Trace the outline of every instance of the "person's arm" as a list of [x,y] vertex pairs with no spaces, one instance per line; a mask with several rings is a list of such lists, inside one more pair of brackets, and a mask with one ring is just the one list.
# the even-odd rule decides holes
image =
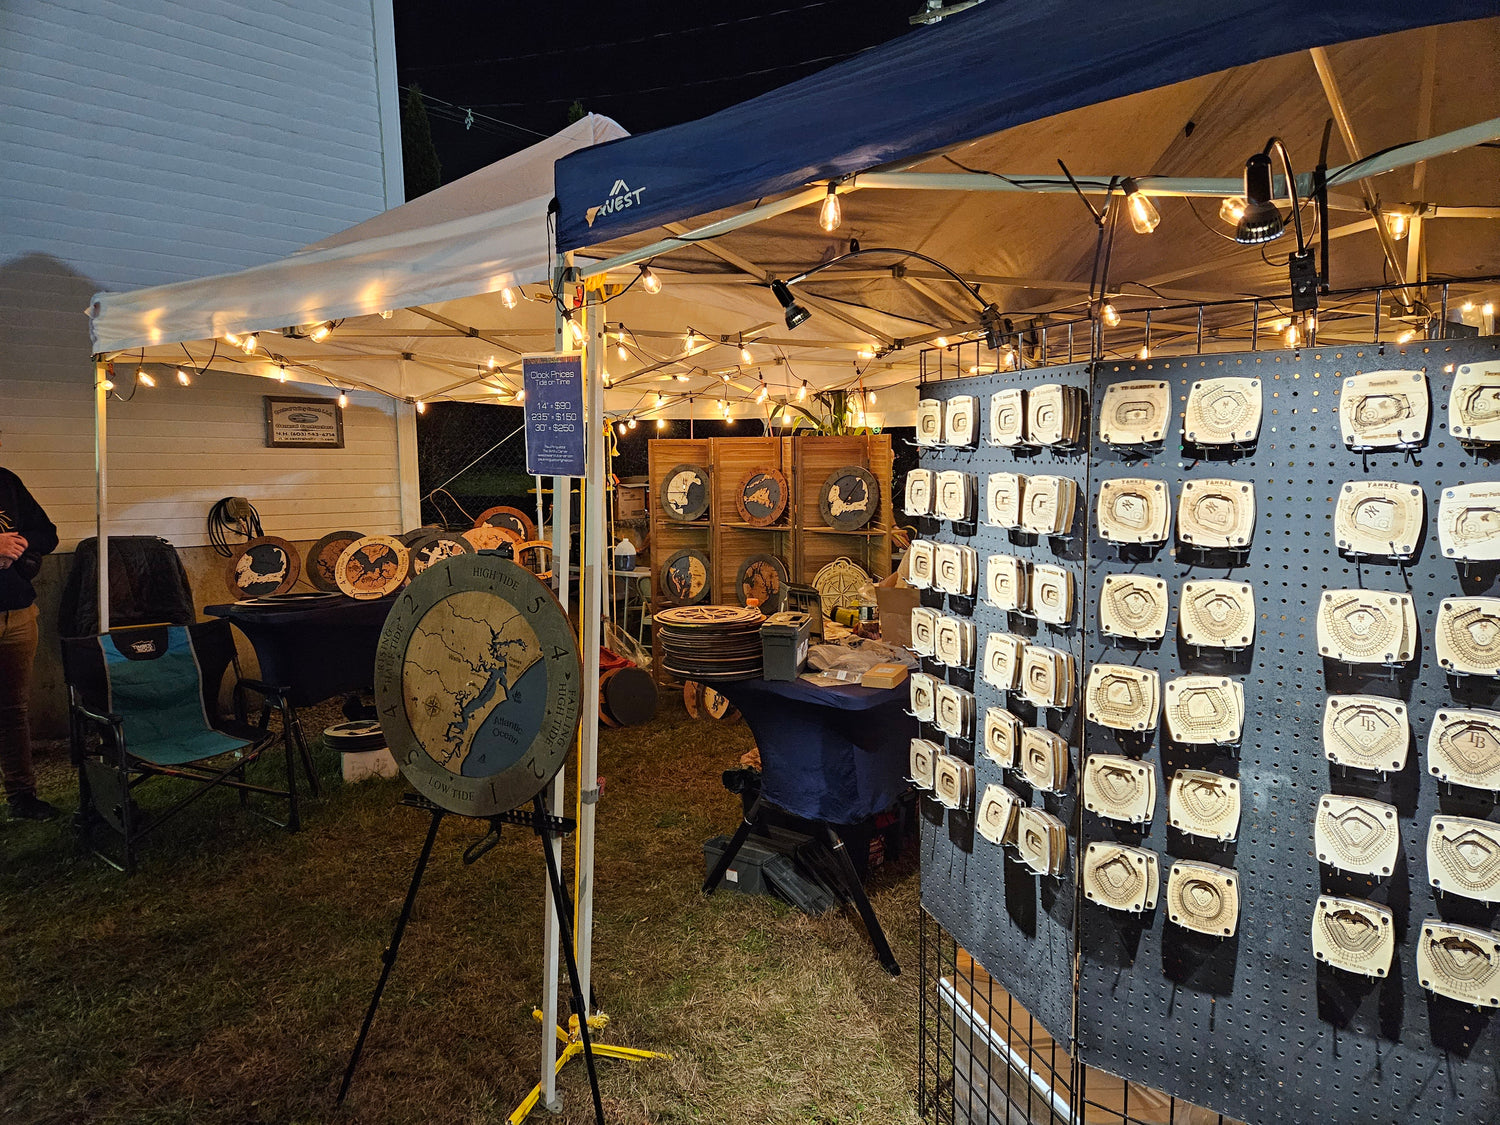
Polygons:
[[43,556],[52,552],[57,548],[59,542],[56,528],[44,510],[21,482],[17,480],[17,531],[27,540],[27,548],[14,564],[20,575],[29,581],[40,571]]

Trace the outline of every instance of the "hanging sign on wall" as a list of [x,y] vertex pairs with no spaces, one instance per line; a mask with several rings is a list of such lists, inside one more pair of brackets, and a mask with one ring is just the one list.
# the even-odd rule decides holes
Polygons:
[[584,477],[585,469],[582,354],[548,354],[522,356],[522,369],[525,394],[526,463],[530,475]]

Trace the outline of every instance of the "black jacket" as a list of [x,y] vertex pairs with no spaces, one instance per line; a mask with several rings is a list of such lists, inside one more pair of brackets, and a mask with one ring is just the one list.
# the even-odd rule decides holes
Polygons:
[[59,543],[55,526],[18,477],[8,470],[0,467],[0,532],[17,532],[28,541],[27,551],[11,565],[0,570],[0,612],[26,608],[35,602],[35,595],[32,580],[40,569],[43,556],[55,550]]

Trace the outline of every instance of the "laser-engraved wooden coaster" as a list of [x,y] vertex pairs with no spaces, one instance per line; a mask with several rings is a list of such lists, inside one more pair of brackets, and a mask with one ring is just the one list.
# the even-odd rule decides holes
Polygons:
[[1045,728],[1023,727],[1019,748],[1020,768],[1023,777],[1036,788],[1059,793],[1066,790],[1068,771],[1068,746],[1062,736]]
[[934,787],[937,758],[941,752],[937,744],[927,739],[913,738],[910,744],[910,765],[911,779],[918,787],[930,790]]
[[1375,978],[1388,976],[1394,952],[1394,916],[1388,908],[1366,900],[1319,895],[1310,932],[1315,958],[1339,969]]
[[1500,677],[1500,598],[1490,597],[1446,598],[1440,603],[1435,625],[1434,649],[1440,666],[1455,674]]
[[1182,587],[1179,611],[1179,629],[1184,640],[1195,646],[1239,649],[1249,646],[1254,636],[1255,618],[1253,591],[1251,584],[1225,579],[1209,579],[1185,582]]
[[930,588],[933,580],[935,547],[932,542],[918,539],[912,541],[907,553],[908,582],[914,587],[920,589]]
[[1500,443],[1500,362],[1460,365],[1454,376],[1450,392],[1448,428],[1455,438],[1475,444]]
[[1035,874],[1053,876],[1061,874],[1065,862],[1067,846],[1066,828],[1061,820],[1044,810],[1023,805],[1018,811],[1016,830],[1016,844],[1021,861]]
[[1326,700],[1322,731],[1324,751],[1328,760],[1342,766],[1384,772],[1399,772],[1406,764],[1411,733],[1409,714],[1404,702],[1385,697],[1366,695],[1330,695]]
[[922,399],[918,401],[916,423],[916,441],[919,446],[937,446],[943,443],[944,430],[943,421],[943,405],[941,401],[933,399]]
[[908,472],[905,488],[905,514],[914,517],[922,517],[931,516],[935,509],[935,488],[936,474],[931,469],[913,469]]
[[1438,522],[1439,544],[1445,557],[1469,561],[1491,561],[1500,558],[1500,483],[1488,481],[1444,487],[1440,497]]
[[1157,791],[1156,770],[1153,763],[1115,755],[1090,754],[1086,759],[1082,776],[1082,790],[1085,807],[1102,818],[1128,823],[1148,823],[1154,815]]
[[1186,834],[1223,841],[1236,839],[1241,810],[1240,789],[1237,779],[1207,771],[1180,768],[1173,776],[1169,791],[1169,820],[1173,827]]
[[1038,563],[1032,567],[1030,586],[1030,602],[1032,611],[1040,621],[1059,626],[1067,626],[1072,621],[1074,597],[1074,578],[1071,571],[1061,565]]
[[1047,647],[1027,644],[1022,653],[1020,676],[1020,690],[1024,699],[1038,707],[1067,708],[1073,706],[1076,680],[1076,665],[1072,653]]
[[986,493],[986,518],[989,525],[1006,528],[1015,528],[1020,526],[1021,509],[1026,478],[1023,474],[1006,472],[988,474]]
[[974,731],[974,708],[975,702],[973,694],[955,686],[940,682],[935,684],[934,723],[945,735],[972,742]]
[[977,439],[977,398],[971,395],[957,395],[947,400],[944,419],[944,441],[947,446],[964,447],[974,445]]
[[1441,891],[1488,903],[1500,902],[1500,825],[1478,819],[1440,814],[1430,820],[1426,855],[1429,883]]
[[1015,842],[1016,824],[1021,803],[1021,799],[1004,785],[988,784],[979,800],[975,826],[982,837],[997,845],[1007,845]]
[[1420,444],[1426,433],[1430,411],[1429,393],[1424,372],[1405,370],[1372,372],[1345,377],[1341,388],[1339,410],[1340,426],[1345,445],[1355,451],[1388,448],[1409,448]]
[[971,620],[940,615],[934,635],[935,658],[949,667],[974,669],[978,626]]
[[988,633],[983,662],[983,677],[985,682],[1003,690],[1014,690],[1020,686],[1021,666],[1026,644],[1023,638],[1009,633]]
[[1014,447],[1022,444],[1025,439],[1026,405],[1024,388],[1008,388],[992,393],[990,400],[990,427],[989,440],[992,445]]
[[1106,842],[1091,842],[1086,848],[1083,862],[1082,883],[1086,899],[1111,909],[1136,913],[1155,909],[1159,886],[1159,862],[1155,853],[1146,849]]
[[1055,384],[1047,384],[1029,388],[1026,398],[1026,439],[1030,444],[1043,446],[1074,445],[1079,441],[1082,412],[1082,388]]
[[998,707],[988,707],[986,711],[984,731],[984,752],[990,759],[1003,768],[1015,767],[1022,729],[1021,720],[1008,710]]
[[1105,576],[1101,587],[1099,613],[1100,629],[1106,635],[1126,637],[1138,640],[1158,640],[1165,636],[1169,609],[1166,584],[1162,579],[1126,574]]
[[1184,543],[1206,549],[1245,548],[1251,543],[1255,521],[1255,504],[1254,485],[1249,482],[1215,478],[1184,481],[1178,504],[1177,524],[1178,538]]
[[1445,782],[1500,793],[1500,712],[1481,709],[1443,708],[1436,712],[1430,728],[1427,746],[1427,771]]
[[910,675],[909,684],[910,710],[920,722],[933,722],[935,714],[936,696],[936,682],[933,676],[926,673],[915,672]]
[[1077,483],[1070,477],[1050,475],[1036,475],[1027,477],[1021,501],[1021,530],[1038,535],[1066,535],[1071,529],[1077,501]]
[[1259,378],[1223,377],[1196,381],[1190,387],[1184,418],[1184,435],[1187,441],[1202,445],[1249,445],[1257,440],[1262,417],[1262,387]]
[[1168,880],[1167,895],[1168,914],[1171,921],[1189,930],[1219,937],[1232,937],[1237,926],[1239,907],[1238,875],[1236,871],[1211,864],[1178,859],[1172,866]]
[[911,648],[919,656],[936,657],[936,628],[940,615],[936,609],[918,606],[911,610]]
[[973,811],[975,776],[974,766],[946,753],[939,753],[936,762],[934,784],[934,792],[939,802],[949,808],[964,811]]
[[1244,722],[1244,689],[1239,681],[1215,675],[1189,675],[1172,679],[1166,683],[1163,709],[1169,735],[1173,741],[1186,745],[1232,744],[1240,741]]
[[1161,543],[1166,541],[1171,521],[1171,505],[1169,492],[1164,482],[1148,478],[1122,477],[1105,480],[1101,483],[1096,508],[1096,520],[1100,536],[1108,541],[1126,543]]
[[977,555],[974,548],[962,544],[938,543],[935,548],[933,570],[933,587],[945,593],[967,597],[974,596],[976,588]]
[[974,514],[974,479],[972,475],[960,470],[945,470],[937,473],[934,507],[937,517],[957,522],[966,522],[972,519]]
[[1319,601],[1316,629],[1320,655],[1349,664],[1386,664],[1405,663],[1412,658],[1416,636],[1408,634],[1408,627],[1415,624],[1415,613],[1410,594],[1354,589],[1325,590]]
[[1028,563],[1013,555],[989,555],[986,562],[985,599],[990,605],[1008,612],[1027,611],[1030,605],[1030,584]]
[[1500,1008],[1500,936],[1488,930],[1448,923],[1429,917],[1423,921],[1417,944],[1417,972],[1422,987],[1435,993],[1481,1008]]
[[1345,483],[1341,488],[1335,510],[1335,539],[1339,549],[1355,555],[1383,556],[1403,559],[1413,556],[1423,526],[1424,496],[1421,487],[1405,482],[1383,481],[1356,481]]
[[1159,716],[1160,700],[1160,678],[1155,670],[1126,665],[1099,663],[1091,667],[1085,692],[1086,712],[1088,720],[1113,729],[1140,732],[1155,728]]
[[1101,401],[1099,425],[1101,442],[1112,445],[1132,445],[1162,442],[1170,416],[1171,402],[1169,385],[1166,381],[1151,380],[1114,383],[1106,387]]
[[1364,798],[1325,794],[1319,798],[1314,827],[1314,846],[1318,861],[1347,872],[1387,877],[1394,869],[1400,845],[1400,833],[1396,807],[1382,802]]

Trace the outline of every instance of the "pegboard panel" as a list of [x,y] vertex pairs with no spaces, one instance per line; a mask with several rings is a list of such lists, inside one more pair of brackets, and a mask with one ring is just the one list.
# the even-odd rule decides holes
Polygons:
[[[1230,676],[1244,685],[1245,729],[1239,746],[1198,751],[1169,743],[1164,721],[1147,742],[1123,744],[1113,731],[1088,724],[1085,752],[1126,754],[1157,764],[1156,814],[1144,831],[1124,828],[1083,811],[1079,846],[1098,839],[1137,844],[1158,853],[1162,887],[1156,910],[1133,916],[1083,901],[1079,909],[1078,1051],[1082,1061],[1251,1122],[1489,1122],[1500,1120],[1500,1018],[1423,991],[1416,970],[1417,936],[1426,917],[1495,929],[1496,908],[1432,890],[1425,863],[1429,819],[1439,812],[1497,820],[1493,795],[1445,786],[1426,772],[1426,740],[1436,708],[1460,702],[1491,707],[1500,682],[1484,679],[1453,680],[1437,666],[1432,642],[1438,602],[1449,595],[1498,593],[1495,563],[1465,574],[1441,557],[1436,526],[1441,489],[1455,483],[1497,479],[1497,467],[1466,452],[1448,433],[1448,398],[1455,367],[1500,356],[1496,340],[1472,340],[1223,355],[1099,365],[1092,388],[1095,414],[1110,383],[1166,379],[1174,402],[1171,428],[1157,452],[1110,448],[1091,432],[1088,512],[1091,529],[1101,483],[1120,475],[1161,480],[1170,491],[1175,525],[1184,483],[1221,477],[1254,485],[1257,520],[1245,557],[1194,553],[1172,539],[1159,550],[1124,549],[1091,533],[1088,552],[1086,659],[1154,668],[1163,682],[1195,671]],[[1321,594],[1332,587],[1412,593],[1420,635],[1415,658],[1399,671],[1337,665],[1320,657],[1315,622]],[[1428,437],[1415,453],[1353,453],[1344,446],[1338,420],[1343,377],[1380,370],[1423,370],[1432,404]],[[1336,497],[1346,481],[1409,481],[1425,491],[1425,525],[1416,558],[1404,568],[1341,556],[1333,534]],[[1413,737],[1404,771],[1384,776],[1328,763],[1321,743],[1324,703],[1328,693],[1396,696],[1409,707]],[[1316,862],[1313,840],[1314,813],[1323,793],[1375,798],[1397,807],[1402,849],[1390,878],[1349,875]],[[1259,377],[1263,392],[1262,426],[1255,449],[1226,460],[1190,460],[1183,452],[1183,411],[1192,381],[1219,376]],[[1389,977],[1374,981],[1315,962],[1309,933],[1319,893],[1372,900],[1392,910],[1397,944]],[[1252,649],[1240,655],[1188,646],[1177,637],[1182,584],[1204,578],[1232,578],[1253,584],[1257,624]],[[1205,860],[1237,871],[1240,899],[1237,931],[1228,939],[1199,936],[1169,921],[1165,888],[1172,863],[1178,859]],[[1185,766],[1239,778],[1242,812],[1236,841],[1222,844],[1182,834],[1168,825],[1168,783]],[[1166,637],[1161,643],[1125,642],[1102,635],[1097,618],[1103,578],[1125,572],[1164,581],[1171,603]]]
[[[1069,829],[1068,861],[1060,877],[1035,876],[1016,856],[1014,849],[997,847],[976,832],[972,814],[948,810],[929,797],[922,800],[922,900],[930,914],[1062,1044],[1072,1041],[1076,904],[1075,852],[1081,708],[1037,711],[1016,693],[997,690],[976,673],[970,675],[924,660],[925,669],[975,693],[976,739],[970,743],[947,738],[947,751],[976,765],[975,801],[990,783],[1006,784],[1026,802],[1056,815]],[[1075,365],[927,383],[921,397],[945,400],[955,395],[977,395],[979,443],[973,449],[920,448],[920,467],[936,470],[961,470],[975,476],[977,519],[961,529],[946,521],[915,519],[923,539],[972,545],[978,554],[981,593],[987,556],[1006,553],[1034,562],[1064,565],[1073,574],[1075,595],[1071,627],[1062,628],[992,607],[981,596],[969,601],[924,591],[922,603],[976,622],[980,664],[988,632],[1011,632],[1036,643],[1071,651],[1079,677],[1083,669],[1087,470],[1086,445],[1069,452],[1052,448],[1016,449],[988,445],[988,399],[994,389],[1055,383],[1087,388],[1088,367]],[[1034,537],[985,523],[985,484],[990,472],[1070,476],[1078,486],[1078,505],[1069,537]],[[982,751],[984,711],[991,706],[1007,707],[1027,725],[1041,725],[1064,736],[1070,747],[1067,793],[1057,794],[1032,789],[1018,768],[1003,769]],[[944,735],[926,723],[923,735],[943,746]],[[894,496],[893,505],[904,511],[904,496]]]

